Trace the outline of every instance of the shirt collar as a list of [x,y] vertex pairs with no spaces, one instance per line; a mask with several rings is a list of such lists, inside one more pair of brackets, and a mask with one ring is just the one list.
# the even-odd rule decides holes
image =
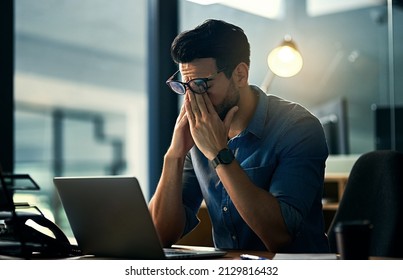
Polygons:
[[267,96],[259,87],[251,85],[253,92],[257,93],[259,98],[258,101],[256,109],[252,119],[251,120],[245,131],[245,132],[249,132],[255,135],[256,137],[261,138],[264,132],[264,127],[266,122],[268,106],[268,100]]

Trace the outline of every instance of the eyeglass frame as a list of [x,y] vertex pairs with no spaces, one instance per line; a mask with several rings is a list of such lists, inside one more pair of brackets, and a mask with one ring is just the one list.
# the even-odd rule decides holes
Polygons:
[[[184,95],[186,92],[186,88],[190,89],[193,93],[197,94],[201,94],[206,93],[209,87],[208,86],[207,82],[211,81],[220,73],[226,70],[225,68],[218,70],[214,73],[205,78],[196,78],[192,79],[187,82],[183,82],[172,79],[181,71],[179,70],[178,70],[171,76],[167,79],[166,83],[169,88],[175,93],[180,95]],[[204,91],[202,92],[197,92],[188,84],[196,80],[201,80],[204,84]],[[184,89],[184,93],[180,93],[174,90],[171,85],[172,82],[177,83],[182,85]]]

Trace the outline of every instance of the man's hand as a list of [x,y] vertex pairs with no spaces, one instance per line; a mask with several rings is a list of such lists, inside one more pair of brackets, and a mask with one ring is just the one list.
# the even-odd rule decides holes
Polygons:
[[225,118],[224,121],[221,120],[209,98],[207,93],[201,94],[196,94],[189,92],[186,96],[184,104],[189,125],[190,125],[190,132],[196,145],[206,157],[210,160],[214,159],[218,152],[227,146],[227,142],[228,134],[232,120],[238,108],[237,105],[230,109]]
[[189,123],[185,107],[185,105],[182,105],[181,110],[177,118],[170,147],[169,146],[168,154],[175,157],[185,157],[189,150],[193,147],[194,143],[192,136],[190,132]]

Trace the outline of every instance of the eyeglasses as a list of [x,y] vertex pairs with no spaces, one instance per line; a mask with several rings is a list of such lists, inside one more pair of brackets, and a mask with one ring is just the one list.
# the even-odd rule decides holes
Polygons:
[[216,76],[216,75],[225,70],[226,69],[222,69],[220,70],[206,78],[196,78],[191,80],[187,82],[183,82],[174,80],[173,79],[179,72],[180,70],[176,71],[166,82],[166,83],[170,88],[173,91],[178,94],[182,95],[186,93],[186,87],[188,87],[193,93],[198,94],[202,94],[206,92],[207,92],[208,86],[207,82],[213,80]]

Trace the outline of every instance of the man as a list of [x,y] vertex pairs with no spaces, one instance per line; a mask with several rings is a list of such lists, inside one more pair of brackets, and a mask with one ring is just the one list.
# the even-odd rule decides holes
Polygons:
[[[321,202],[325,163],[328,152],[323,130],[318,120],[300,105],[264,93],[257,87],[248,85],[250,47],[246,36],[241,28],[220,20],[209,20],[194,29],[179,34],[172,43],[171,52],[173,59],[179,66],[179,71],[167,80],[167,84],[177,93],[185,95],[184,102],[176,122],[171,143],[165,155],[161,178],[149,206],[152,217],[163,245],[170,246],[196,226],[199,221],[196,215],[203,199],[208,209],[213,228],[213,238],[216,247],[224,249],[268,250],[272,252],[328,252],[328,242],[325,234]],[[175,76],[181,73],[181,81]]]

